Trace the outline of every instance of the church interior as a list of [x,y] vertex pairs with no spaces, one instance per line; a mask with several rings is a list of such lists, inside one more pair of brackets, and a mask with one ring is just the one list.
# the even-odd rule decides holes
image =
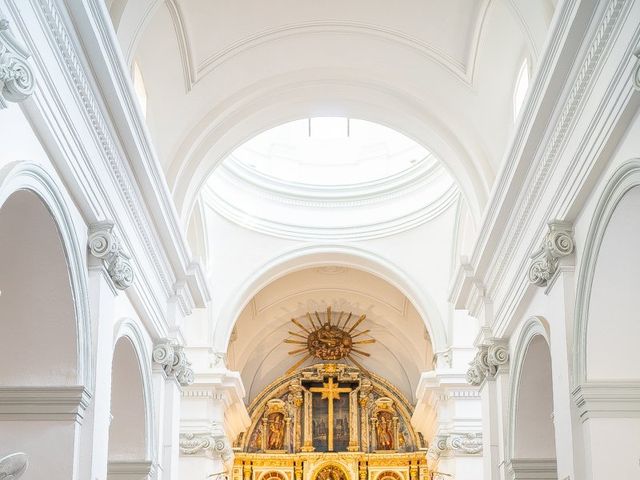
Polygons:
[[640,0],[0,0],[0,337],[4,352],[0,367],[0,480],[591,480],[640,478],[640,57]]

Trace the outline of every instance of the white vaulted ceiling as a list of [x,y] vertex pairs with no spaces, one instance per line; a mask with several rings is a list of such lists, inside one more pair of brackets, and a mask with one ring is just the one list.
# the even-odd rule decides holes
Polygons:
[[[292,273],[273,282],[256,294],[238,318],[228,350],[228,367],[241,372],[249,403],[266,386],[283,374],[303,356],[287,354],[300,346],[284,344],[283,340],[289,337],[288,331],[299,331],[290,318],[298,318],[310,311],[324,312],[329,305],[335,311],[353,312],[355,317],[365,313],[368,317],[355,332],[370,329],[370,333],[359,338],[374,338],[377,343],[362,345],[362,350],[370,353],[371,357],[356,357],[358,362],[368,369],[387,379],[413,401],[420,372],[431,369],[433,353],[431,342],[424,322],[411,303],[398,289],[374,275],[347,267],[328,266],[316,268],[311,268]],[[304,365],[312,364],[315,360],[309,359]]]
[[555,2],[519,0],[407,0],[392,3],[382,0],[327,1],[193,0],[112,0],[107,2],[127,62],[138,64],[147,92],[147,121],[179,211],[186,224],[199,190],[215,166],[238,146],[260,132],[285,122],[312,116],[347,116],[381,123],[402,132],[432,151],[452,172],[476,217],[480,216],[513,128],[513,91],[522,62],[527,58],[533,72],[542,50]]

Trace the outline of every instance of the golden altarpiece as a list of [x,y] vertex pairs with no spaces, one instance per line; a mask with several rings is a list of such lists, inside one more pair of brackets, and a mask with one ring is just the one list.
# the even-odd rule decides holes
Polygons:
[[233,480],[427,480],[431,477],[426,458],[426,444],[410,425],[413,407],[397,389],[378,376],[359,368],[339,363],[320,363],[282,376],[266,388],[250,405],[251,427],[236,440]]

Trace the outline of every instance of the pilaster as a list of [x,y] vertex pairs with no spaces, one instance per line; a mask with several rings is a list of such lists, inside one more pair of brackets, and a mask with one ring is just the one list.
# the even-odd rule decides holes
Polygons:
[[412,417],[412,424],[429,442],[428,457],[431,468],[463,480],[479,479],[477,474],[481,469],[483,451],[481,405],[478,387],[467,384],[464,373],[455,373],[451,370],[437,371],[423,372],[417,390],[417,404]]
[[207,367],[197,372],[191,385],[183,387],[182,396],[180,430],[180,477],[191,478],[205,478],[209,475],[225,471],[229,472],[233,459],[232,445],[235,438],[248,427],[250,422],[243,400],[245,393],[239,373],[230,371],[225,366],[224,358],[212,351]]

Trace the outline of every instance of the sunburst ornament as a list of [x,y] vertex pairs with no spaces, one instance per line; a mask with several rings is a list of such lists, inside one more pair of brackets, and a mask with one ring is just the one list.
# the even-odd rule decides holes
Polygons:
[[306,326],[299,320],[292,317],[291,321],[299,328],[299,332],[287,332],[292,336],[297,338],[287,338],[283,343],[301,345],[305,347],[290,351],[288,355],[304,355],[304,357],[291,367],[287,373],[293,372],[309,358],[314,357],[321,360],[332,361],[347,359],[354,363],[360,369],[365,369],[353,358],[353,354],[369,357],[370,354],[361,350],[359,345],[376,343],[375,339],[354,340],[358,337],[367,334],[371,330],[364,330],[354,333],[357,327],[366,319],[366,315],[362,313],[353,324],[349,325],[353,317],[352,312],[332,312],[331,307],[327,307],[324,322],[318,312],[308,312],[305,317],[308,322]]

